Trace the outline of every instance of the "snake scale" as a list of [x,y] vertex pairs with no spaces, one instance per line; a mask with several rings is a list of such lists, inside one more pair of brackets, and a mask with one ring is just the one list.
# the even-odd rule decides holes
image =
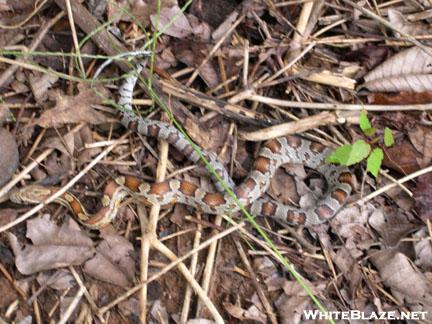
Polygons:
[[[119,105],[123,107],[121,111],[121,122],[123,126],[142,135],[164,140],[181,152],[193,163],[201,163],[200,152],[209,162],[218,175],[233,191],[241,204],[249,209],[252,215],[272,217],[289,224],[310,226],[323,223],[332,218],[349,197],[353,188],[354,178],[348,168],[325,163],[325,158],[332,151],[321,144],[309,141],[299,136],[286,136],[266,141],[259,152],[252,169],[243,182],[236,186],[223,165],[214,154],[205,152],[190,143],[178,129],[166,123],[144,119],[135,115],[132,108],[132,95],[139,75],[147,62],[143,60],[136,65],[136,73],[128,77],[119,88]],[[102,200],[103,207],[95,214],[87,213],[80,201],[69,191],[54,201],[67,207],[83,225],[91,229],[98,229],[110,223],[115,217],[122,201],[129,195],[143,197],[147,203],[165,205],[175,203],[182,203],[199,209],[207,214],[233,213],[239,210],[239,206],[230,194],[226,193],[216,177],[212,176],[218,192],[209,192],[192,183],[182,180],[173,179],[157,183],[147,183],[131,176],[120,177],[107,183]],[[287,205],[263,196],[270,184],[271,179],[278,168],[284,163],[299,163],[316,170],[324,176],[328,184],[326,193],[318,199],[314,206],[304,210]],[[29,185],[13,193],[10,198],[14,202],[24,204],[36,204],[44,201],[58,189],[54,187],[46,187],[39,185]]]

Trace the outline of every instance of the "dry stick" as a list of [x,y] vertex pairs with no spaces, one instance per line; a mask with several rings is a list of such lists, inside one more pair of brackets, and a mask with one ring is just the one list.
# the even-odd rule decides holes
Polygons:
[[[149,217],[149,221],[144,224],[141,220],[142,239],[141,244],[141,273],[140,278],[141,282],[146,282],[148,275],[148,266],[150,250],[153,241],[157,240],[157,226],[160,210],[160,204],[154,204],[151,208]],[[168,155],[168,142],[161,140],[159,142],[159,150],[160,156],[157,167],[156,176],[156,182],[161,182],[165,180],[167,167]],[[140,294],[140,318],[143,323],[146,323],[147,300],[147,285],[143,285]]]
[[68,16],[74,44],[75,48],[75,52],[76,52],[82,75],[85,79],[85,70],[84,65],[81,58],[80,49],[76,32],[75,24],[70,2],[72,0],[66,0],[66,4],[67,12]]
[[[192,293],[192,288],[188,285],[186,288],[182,310],[181,312],[180,323],[184,324],[187,323],[188,315],[190,308],[191,299]],[[200,243],[202,235],[202,225],[198,222],[195,232],[195,235],[193,245],[194,249],[198,247]],[[198,252],[192,256],[190,264],[190,271],[193,277],[195,276],[197,267],[198,257]],[[197,213],[198,220],[201,220],[201,214]],[[207,292],[203,286],[204,291]]]
[[[204,290],[208,294],[210,290],[211,279],[214,267],[216,260],[216,254],[218,245],[218,241],[216,239],[210,246],[208,250],[205,267],[202,278],[202,286]],[[201,317],[202,302],[198,301],[196,309],[196,319]],[[223,218],[221,214],[217,214],[214,223],[217,227],[221,226]],[[220,156],[224,156],[228,147],[228,143],[225,143],[222,149],[221,148]],[[231,123],[227,136],[232,136],[235,128],[233,123]],[[215,237],[218,233],[217,229],[213,229],[211,235]]]
[[357,112],[341,112],[337,113],[331,112],[323,112],[318,114],[298,120],[298,121],[289,122],[255,131],[251,132],[239,132],[239,138],[243,140],[254,141],[261,141],[283,136],[290,134],[300,133],[322,126],[339,124],[347,122],[352,123],[358,123],[359,117]]
[[[58,14],[49,21],[43,25],[37,34],[32,41],[29,47],[29,52],[34,51],[39,45],[50,28],[56,23],[65,15],[62,11]],[[9,68],[4,71],[0,77],[0,88],[5,86],[5,83],[9,80],[19,67],[20,65],[15,63],[22,61],[26,60],[29,56],[24,54],[23,57],[18,59],[14,63],[14,60],[10,60],[13,62]],[[1,58],[4,59],[6,58]]]
[[403,105],[378,105],[356,104],[328,103],[315,103],[292,101],[273,98],[258,95],[252,94],[246,99],[256,101],[266,104],[272,104],[276,106],[294,108],[316,109],[319,110],[342,110],[359,111],[361,110],[374,111],[428,111],[432,110],[432,104],[425,104]]
[[18,28],[22,26],[32,18],[42,7],[48,0],[42,0],[31,13],[23,20],[16,24],[12,25],[5,25],[0,23],[0,29],[5,29],[10,30]]
[[94,311],[98,312],[98,308],[95,302],[88,291],[84,284],[79,275],[76,271],[73,266],[68,266],[69,270],[73,276],[77,283],[80,288],[83,289],[84,293],[85,296],[91,307]]
[[5,231],[24,221],[32,216],[37,212],[53,201],[58,198],[62,195],[68,190],[82,177],[94,166],[101,160],[120,142],[130,134],[130,132],[128,132],[117,141],[113,144],[108,147],[103,151],[93,160],[81,171],[63,187],[56,192],[45,200],[44,202],[40,203],[19,217],[15,220],[1,227],[0,228],[0,233]]
[[388,28],[398,33],[403,36],[409,41],[413,43],[415,45],[419,47],[424,51],[430,56],[432,56],[432,52],[430,48],[424,45],[411,35],[401,31],[399,29],[395,28],[393,24],[365,8],[362,7],[352,1],[348,0],[341,0],[344,2],[351,5],[353,7],[360,11],[365,15],[369,17]]
[[175,84],[161,79],[159,82],[162,90],[167,94],[203,108],[217,112],[222,115],[235,120],[258,126],[265,124],[269,125],[268,118],[261,114],[247,109],[239,105],[231,104],[222,100],[214,98],[196,90],[191,88],[188,88],[181,84],[176,82]]
[[80,288],[72,301],[64,313],[62,318],[58,321],[58,324],[66,324],[72,313],[79,304],[80,301],[84,293],[84,290],[81,286]]
[[244,222],[240,223],[227,229],[212,237],[206,241],[202,243],[196,248],[190,251],[184,255],[168,265],[162,269],[156,274],[151,277],[145,282],[138,285],[132,288],[123,295],[118,297],[114,300],[100,309],[100,314],[103,314],[118,304],[131,296],[141,289],[142,286],[156,280],[168,272],[179,264],[198,252],[212,244],[215,241],[219,240],[228,235],[236,231],[245,226]]
[[225,40],[231,33],[242,21],[245,17],[246,16],[242,14],[232,25],[226,32],[213,47],[206,57],[205,58],[201,63],[198,68],[196,68],[194,72],[191,76],[186,84],[189,87],[198,75],[201,69],[213,56],[223,43]]
[[302,9],[297,23],[296,28],[297,32],[295,33],[291,42],[293,48],[288,51],[287,61],[291,61],[299,55],[301,45],[305,35],[304,35],[306,28],[308,22],[314,5],[314,1],[313,1],[303,3]]
[[393,183],[391,183],[379,189],[360,199],[355,202],[351,203],[350,206],[354,205],[355,204],[362,205],[366,202],[383,193],[388,190],[400,185],[421,175],[425,174],[429,172],[432,172],[432,166],[428,167],[420,170],[410,174],[400,179]]
[[[201,287],[196,281],[187,268],[184,263],[179,263],[177,266],[180,271],[197,294],[201,299],[212,315],[216,323],[224,323],[223,319],[214,305],[203,289]],[[174,253],[158,240],[152,240],[152,247],[156,249],[172,261],[176,261],[180,259],[174,254]]]
[[[38,166],[40,162],[44,160],[47,156],[51,154],[54,150],[53,148],[49,148],[44,151],[32,162],[26,167],[16,176],[4,186],[0,189],[0,198],[4,196],[20,181],[32,170],[37,166]],[[65,135],[66,136],[70,134],[73,134],[79,131],[84,125],[85,124],[80,124],[76,126],[75,126],[70,132]]]
[[[214,267],[216,256],[215,258],[218,245],[218,240],[214,240],[212,244],[209,247],[202,279],[202,286],[204,291],[208,294],[209,290]],[[196,311],[196,316],[198,319],[201,315],[201,311],[203,306],[202,302],[198,301]],[[222,222],[222,215],[218,214],[214,222],[215,226],[221,226]],[[212,230],[212,237],[217,235],[217,230]]]
[[235,244],[238,251],[241,259],[243,263],[246,267],[251,277],[252,282],[261,302],[270,318],[270,320],[273,324],[277,324],[278,322],[273,309],[267,298],[264,293],[259,283],[259,280],[252,266],[249,261],[245,252],[242,246],[238,240],[234,240],[234,244]]

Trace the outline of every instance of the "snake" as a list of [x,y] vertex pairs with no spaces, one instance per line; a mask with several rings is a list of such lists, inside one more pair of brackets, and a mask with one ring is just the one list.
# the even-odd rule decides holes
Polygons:
[[[143,136],[164,140],[179,151],[192,163],[203,164],[203,159],[207,160],[211,170],[210,175],[216,187],[216,192],[204,189],[193,183],[184,180],[174,179],[153,183],[145,182],[134,176],[121,176],[107,182],[101,201],[102,207],[94,214],[88,213],[78,198],[68,191],[53,201],[67,207],[80,223],[90,229],[100,229],[112,222],[126,197],[138,197],[148,205],[158,204],[162,206],[178,203],[185,204],[208,214],[228,214],[238,212],[242,206],[246,207],[252,215],[270,217],[290,225],[302,225],[308,227],[324,223],[333,218],[348,199],[354,187],[355,181],[354,176],[346,166],[326,163],[326,158],[333,150],[320,143],[314,142],[297,135],[288,135],[268,140],[261,146],[250,172],[240,184],[236,185],[226,169],[215,153],[204,151],[192,142],[178,129],[170,124],[156,120],[145,119],[135,114],[132,105],[133,91],[141,71],[146,67],[146,58],[136,64],[133,74],[129,75],[120,86],[118,104],[120,106],[121,122],[124,127]],[[278,168],[285,163],[302,164],[322,174],[327,182],[327,189],[312,206],[304,209],[284,204],[265,195],[271,180]],[[10,197],[11,201],[21,204],[37,204],[43,202],[60,188],[31,184],[13,192]]]

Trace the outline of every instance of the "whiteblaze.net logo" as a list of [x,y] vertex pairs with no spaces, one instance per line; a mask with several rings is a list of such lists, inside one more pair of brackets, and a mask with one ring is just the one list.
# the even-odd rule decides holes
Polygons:
[[427,312],[418,311],[408,312],[398,312],[394,311],[382,312],[370,312],[366,313],[358,310],[342,311],[322,312],[318,310],[304,310],[303,313],[305,319],[308,320],[427,320]]

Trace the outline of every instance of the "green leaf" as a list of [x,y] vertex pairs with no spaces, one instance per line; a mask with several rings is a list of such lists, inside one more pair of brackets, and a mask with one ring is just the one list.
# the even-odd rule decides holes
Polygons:
[[390,129],[387,127],[385,127],[384,132],[384,143],[386,147],[389,147],[393,145],[394,143],[394,138],[391,129]]
[[375,178],[377,177],[380,169],[383,158],[383,152],[381,148],[374,148],[367,160],[367,171],[371,173]]
[[[360,127],[364,134],[368,135],[366,136],[372,136],[375,131],[375,129],[373,129],[371,124],[367,116],[367,112],[364,110],[363,109],[360,113],[359,124],[360,122]],[[368,134],[368,133],[372,133],[373,134]]]
[[326,161],[330,163],[335,163],[344,165],[349,166],[358,163],[364,159],[368,156],[371,149],[370,145],[363,140],[359,140],[352,144],[347,144],[342,146],[338,148],[326,158]]

